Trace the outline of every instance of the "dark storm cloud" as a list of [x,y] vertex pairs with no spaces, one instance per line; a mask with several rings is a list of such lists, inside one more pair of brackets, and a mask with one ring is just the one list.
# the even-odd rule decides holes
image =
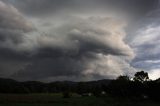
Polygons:
[[81,74],[82,68],[84,65],[85,64],[80,61],[82,60],[78,60],[73,58],[68,57],[64,57],[60,56],[62,57],[47,58],[37,59],[33,61],[31,61],[33,62],[24,69],[26,70],[20,70],[12,75],[12,77],[17,78],[15,79],[28,80],[36,80],[34,79],[39,80],[44,79],[48,77],[52,77],[65,76],[69,77],[73,76],[77,76]]
[[29,23],[24,17],[16,8],[9,4],[3,3],[5,2],[0,1],[0,66],[1,68],[0,73],[1,77],[7,77],[11,74],[18,70],[20,68],[22,68],[25,63],[25,58],[26,58],[23,53],[21,53],[15,50],[16,46],[22,43],[23,41],[23,37],[25,32],[26,33],[33,30],[33,26],[32,28],[30,21]]
[[6,4],[0,1],[0,47],[5,47],[9,48],[22,42],[23,39],[21,38],[25,35],[23,34],[33,30],[33,28],[30,22],[27,21],[24,17],[16,8],[9,4]]
[[22,53],[16,52],[10,49],[4,48],[0,48],[0,77],[10,77],[10,75],[11,75],[18,70],[24,67],[27,63],[27,62],[29,59],[27,55]]
[[137,56],[136,57],[132,62],[132,65],[135,67],[145,70],[147,70],[152,78],[155,79],[159,77],[160,77],[158,73],[159,73],[160,64],[159,66],[160,60],[160,56],[159,58],[160,52],[160,46],[159,48],[160,42],[160,37],[159,32],[160,28],[159,24],[160,24],[159,16],[160,10],[160,6],[158,2],[158,7],[157,7],[153,10],[148,13],[143,19],[140,23],[137,23],[137,31],[136,31],[132,34],[136,35],[132,38],[132,42],[131,44],[134,49]]
[[[13,78],[24,80],[34,79],[38,80],[43,79],[50,77],[73,77],[77,76],[78,78],[75,80],[80,80],[83,76],[83,79],[95,79],[96,76],[101,76],[102,78],[106,77],[111,78],[123,73],[124,66],[120,65],[125,63],[125,68],[131,66],[126,66],[125,60],[116,62],[120,56],[128,58],[129,60],[133,58],[134,54],[132,50],[128,45],[123,42],[123,38],[125,37],[125,33],[123,29],[124,24],[115,20],[110,18],[91,17],[86,19],[80,19],[80,18],[76,21],[72,20],[72,24],[70,24],[70,19],[69,22],[65,23],[61,26],[55,29],[56,31],[53,29],[45,35],[37,35],[37,40],[33,40],[34,44],[36,41],[38,45],[33,47],[32,50],[36,52],[31,55],[32,60],[29,65],[24,68],[25,69],[20,70],[12,75]],[[120,71],[116,71],[112,75],[112,69],[117,70],[119,68]],[[116,68],[114,69],[114,64],[116,64]],[[115,40],[117,41],[115,47]],[[28,36],[31,38],[34,36]],[[114,56],[108,56],[112,54]],[[113,59],[116,60],[109,61]],[[108,62],[104,61],[108,60]]]
[[10,30],[8,29],[15,30],[20,30],[25,31],[23,32],[30,31],[32,29],[30,23],[25,20],[23,16],[16,8],[9,4],[6,4],[0,1],[0,28],[3,29],[8,30],[6,29]]
[[152,9],[156,7],[158,3],[158,0],[117,0],[87,0],[83,1],[77,0],[22,0],[7,0],[9,1],[16,6],[19,10],[24,12],[28,14],[28,15],[32,15],[36,16],[45,15],[47,14],[50,15],[54,13],[57,14],[55,13],[63,12],[63,11],[68,13],[71,12],[71,13],[76,12],[95,11],[96,13],[97,9],[99,12],[102,11],[104,12],[109,10],[114,11],[112,10],[124,12],[130,15],[132,15],[132,17],[142,16]]
[[[135,55],[131,47],[125,42],[126,34],[125,28],[129,22],[122,20],[117,20],[128,15],[128,16],[134,18],[141,17],[157,5],[157,0],[94,0],[88,0],[84,1],[76,0],[2,0],[0,3],[0,67],[0,76],[9,77],[20,80],[61,80],[65,79],[76,80],[86,80],[106,78],[114,78],[120,75],[127,74],[131,74],[136,70],[129,64]],[[110,15],[113,11],[113,18]],[[100,15],[96,13],[102,13]],[[115,14],[119,14],[116,17]]]
[[11,2],[21,10],[27,13],[28,14],[36,14],[36,15],[44,13],[50,14],[50,12],[52,13],[58,11],[60,10],[58,9],[63,9],[65,6],[66,8],[70,6],[71,3],[71,6],[74,1],[75,0],[27,0],[21,1],[23,0],[18,0],[14,1],[10,0],[10,2]]

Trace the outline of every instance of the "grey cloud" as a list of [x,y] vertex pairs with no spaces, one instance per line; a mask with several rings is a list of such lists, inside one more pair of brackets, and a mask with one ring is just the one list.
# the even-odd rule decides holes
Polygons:
[[30,22],[26,19],[25,18],[16,8],[9,4],[3,3],[5,2],[0,1],[0,66],[1,68],[0,73],[1,77],[8,77],[16,71],[23,67],[24,64],[26,64],[27,57],[26,53],[21,52],[21,53],[16,51],[15,48],[17,46],[23,42],[24,33],[28,33],[28,32],[33,30],[33,28]]
[[0,28],[3,29],[8,29],[17,30],[21,30],[25,32],[26,31],[30,31],[32,28],[31,23],[27,22],[23,16],[16,8],[9,4],[6,4],[0,1]]
[[[147,46],[153,47],[155,44],[146,46],[142,45],[135,46],[130,42],[131,47],[140,48],[139,52],[136,52],[138,56],[134,59],[131,65],[129,64],[135,56],[133,50],[128,44],[128,39],[125,43],[127,34],[125,29],[128,23],[128,20],[124,22],[121,20],[117,20],[122,16],[115,17],[108,17],[109,12],[117,11],[113,14],[119,13],[123,16],[122,12],[124,12],[133,18],[137,17],[141,17],[156,6],[157,0],[136,0],[132,1],[128,0],[94,0],[90,1],[70,0],[9,0],[2,0],[0,3],[0,18],[3,20],[0,23],[0,52],[0,56],[3,60],[4,64],[0,63],[1,74],[2,76],[8,72],[10,77],[19,80],[61,80],[65,79],[76,80],[88,80],[106,78],[114,78],[120,75],[128,74],[132,75],[136,70],[130,65],[137,66],[133,63],[139,62],[139,59],[149,55],[139,54],[142,50],[146,50]],[[103,16],[97,16],[100,11],[102,10]],[[12,67],[7,67],[6,63],[10,64]],[[87,14],[80,14],[85,12]]]
[[[73,78],[77,77],[76,81],[77,80],[85,79],[89,80],[97,78],[98,75],[100,79],[101,78],[116,78],[119,74],[132,73],[132,71],[129,72],[128,70],[133,68],[126,62],[134,57],[132,49],[122,40],[126,37],[124,29],[125,25],[123,22],[116,21],[115,19],[103,17],[92,17],[84,19],[79,18],[71,21],[69,20],[56,28],[55,27],[51,28],[50,32],[44,35],[39,35],[40,30],[37,29],[38,33],[35,37],[37,38],[32,40],[31,44],[36,42],[38,44],[32,47],[32,49],[35,53],[31,55],[32,61],[30,61],[30,64],[12,75],[11,77],[18,79],[22,79],[26,80],[33,79],[37,80],[44,79],[50,77],[73,77]],[[27,36],[31,39],[35,33]],[[26,45],[27,48],[27,42]]]
[[117,14],[120,12],[125,13],[132,16],[132,18],[135,17],[141,17],[149,11],[154,8],[155,8],[158,3],[158,0],[132,0],[134,1],[126,0],[87,0],[83,1],[77,0],[22,0],[7,0],[8,1],[18,8],[20,10],[25,13],[29,15],[38,16],[44,16],[54,14],[58,14],[62,12],[64,13],[64,12],[68,14],[71,12],[71,14],[74,13],[83,13],[87,11],[90,13],[94,11],[95,13],[96,11],[106,13],[106,11],[107,11],[111,10],[115,12],[118,11]]
[[139,26],[138,28],[135,34],[135,35],[132,40],[131,44],[134,50],[135,50],[136,56],[134,60],[132,61],[132,65],[135,67],[145,70],[147,70],[151,75],[153,79],[155,79],[154,76],[157,78],[158,74],[157,76],[153,75],[152,76],[153,72],[151,71],[154,71],[154,73],[158,73],[159,70],[158,69],[160,68],[158,60],[159,62],[160,58],[159,59],[160,52],[160,46],[159,48],[160,41],[159,28],[160,30],[159,23],[159,5],[155,10],[151,11],[150,12],[150,13],[145,16],[143,20],[140,21],[142,22],[137,25]]
[[0,50],[0,77],[10,77],[10,75],[11,75],[16,72],[18,72],[16,71],[22,69],[28,64],[29,64],[32,59],[30,57],[27,53],[21,52],[16,52],[16,51],[12,49],[6,48],[1,47]]
[[24,33],[26,33],[33,30],[32,24],[28,21],[25,18],[16,8],[9,4],[3,3],[1,0],[0,3],[0,45],[1,47],[5,47],[9,48],[22,42],[23,40]]
[[83,67],[84,63],[83,63],[79,60],[73,59],[68,57],[64,57],[60,56],[62,57],[49,58],[37,59],[31,62],[31,64],[30,64],[23,70],[24,69],[17,71],[19,72],[14,73],[11,77],[16,78],[14,79],[27,80],[39,80],[44,79],[50,77],[66,76],[69,77],[74,76],[78,76],[79,73],[80,75],[82,68],[80,67]]
[[24,1],[20,0],[13,1],[11,0],[7,0],[14,5],[22,11],[28,14],[34,15],[49,14],[54,12],[54,13],[64,8],[65,9],[71,8],[70,7],[70,5],[73,5],[74,1],[75,0],[66,0],[68,1],[64,0],[22,0]]

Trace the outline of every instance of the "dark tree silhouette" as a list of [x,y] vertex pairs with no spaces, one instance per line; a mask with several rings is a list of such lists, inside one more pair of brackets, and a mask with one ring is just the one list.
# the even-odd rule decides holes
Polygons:
[[131,82],[129,77],[127,76],[119,76],[117,79],[112,81],[108,86],[108,91],[107,92],[112,95],[116,96],[120,96],[121,98],[121,96],[125,97],[129,97],[127,96],[131,95],[130,92],[130,84]]
[[[47,83],[36,81],[30,81],[20,82],[10,79],[8,79],[0,78],[0,93],[6,94],[9,93],[23,94],[23,93],[27,94],[32,93],[60,93],[62,94],[64,98],[68,98],[72,97],[72,93],[76,93],[83,96],[83,95],[87,95],[92,94],[92,96],[101,97],[106,97],[109,95],[113,96],[114,97],[121,97],[133,100],[148,100],[160,101],[160,78],[156,80],[149,80],[148,73],[143,71],[141,71],[136,73],[133,79],[135,80],[129,80],[131,79],[127,76],[120,76],[116,79],[114,80],[107,80],[107,79],[95,81],[80,82],[64,81],[59,81]],[[105,95],[101,95],[103,91],[104,93],[105,91]]]
[[138,81],[143,83],[143,82],[148,80],[149,78],[148,73],[143,71],[139,71],[141,72],[138,72],[135,74],[133,79],[135,80],[133,81]]

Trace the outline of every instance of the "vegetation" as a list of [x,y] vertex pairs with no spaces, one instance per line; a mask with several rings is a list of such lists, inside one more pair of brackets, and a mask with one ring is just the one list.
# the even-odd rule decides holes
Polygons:
[[134,80],[137,81],[143,82],[148,80],[149,78],[148,73],[143,71],[139,71],[141,72],[137,72],[135,75]]
[[90,105],[97,106],[103,106],[107,104],[109,106],[125,105],[132,106],[131,104],[135,104],[139,106],[145,105],[148,106],[158,106],[160,103],[159,104],[160,98],[160,79],[154,80],[155,81],[149,80],[148,73],[144,72],[145,71],[141,71],[136,73],[132,81],[128,76],[119,76],[117,79],[113,80],[104,80],[85,82],[73,82],[69,81],[57,82],[45,83],[36,81],[18,82],[14,80],[10,79],[0,79],[0,106],[5,106],[11,104],[15,104],[15,106],[22,105],[26,106],[36,104],[47,105],[66,106],[66,105],[70,106],[74,105],[75,106],[82,106],[82,105],[86,106]]
[[159,103],[158,103],[151,101],[134,101],[124,98],[123,99],[121,98],[115,97],[117,98],[110,96],[100,97],[90,96],[86,97],[82,97],[76,94],[72,94],[72,97],[68,98],[63,98],[63,95],[60,93],[48,94],[44,93],[46,94],[1,94],[0,97],[0,106],[159,106]]

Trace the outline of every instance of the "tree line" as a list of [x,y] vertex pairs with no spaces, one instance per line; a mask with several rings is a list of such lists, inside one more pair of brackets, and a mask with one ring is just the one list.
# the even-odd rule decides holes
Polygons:
[[160,99],[160,78],[156,80],[150,80],[147,72],[142,71],[135,73],[135,74],[133,78],[129,78],[128,76],[120,76],[116,79],[112,80],[107,79],[95,81],[81,82],[63,81],[59,81],[47,83],[36,81],[30,81],[20,82],[10,79],[8,79],[0,78],[0,93],[5,93],[3,94],[12,93],[20,94],[39,93],[63,93],[67,98],[69,95],[69,93],[76,93],[80,95],[88,94],[89,93],[97,97],[103,96],[108,95],[110,95],[114,97],[135,98],[142,99],[149,99],[159,101]]

